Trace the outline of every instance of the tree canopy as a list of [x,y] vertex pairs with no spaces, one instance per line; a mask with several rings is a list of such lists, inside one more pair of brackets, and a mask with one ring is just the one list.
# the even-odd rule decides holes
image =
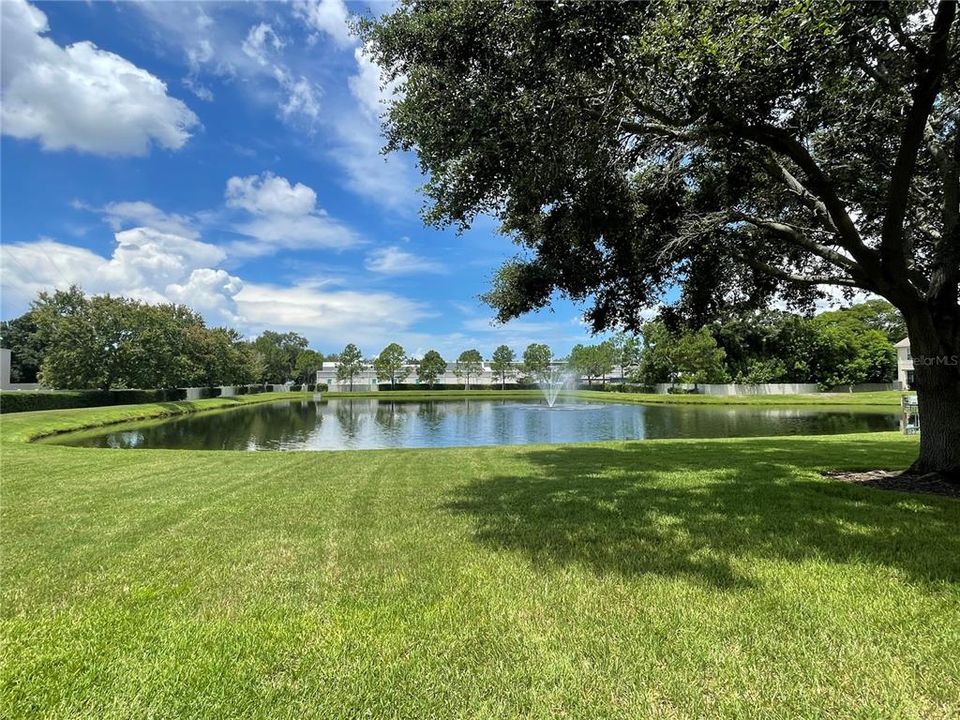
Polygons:
[[540,343],[531,343],[525,350],[523,354],[522,367],[522,371],[527,378],[531,379],[535,382],[540,380],[549,370],[553,355],[551,348],[548,345]]
[[261,374],[258,381],[272,383],[284,383],[294,378],[297,373],[296,365],[298,356],[308,345],[308,340],[300,334],[293,332],[286,332],[264,331],[254,342],[254,348],[256,352]]
[[438,377],[444,373],[446,369],[446,362],[436,350],[430,350],[424,354],[417,368],[417,377],[419,382],[423,384],[427,384],[431,386],[436,383]]
[[361,352],[355,344],[349,343],[339,355],[336,377],[339,382],[348,381],[351,392],[353,390],[354,380],[355,376],[361,372],[363,367],[363,357]]
[[698,327],[727,308],[761,308],[777,297],[791,308],[807,310],[831,288],[847,295],[864,290],[886,298],[903,313],[916,356],[932,358],[915,369],[925,425],[917,470],[960,470],[960,364],[942,361],[960,356],[960,131],[958,127],[960,76],[956,2],[688,2],[668,0],[633,3],[407,2],[361,27],[370,53],[401,90],[384,119],[389,149],[415,150],[428,179],[428,222],[468,226],[479,213],[495,215],[522,250],[500,269],[486,297],[502,321],[544,306],[556,292],[590,304],[587,314],[595,329],[641,326],[644,309],[666,299],[666,290],[678,283],[682,292],[663,314]]
[[613,370],[616,361],[617,351],[616,347],[612,341],[606,341],[595,345],[588,345],[578,344],[572,348],[569,358],[569,363],[574,370],[587,380],[588,385],[592,385],[593,379],[604,377]]
[[514,364],[516,356],[515,352],[507,345],[500,345],[495,350],[492,356],[490,367],[494,376],[500,379],[501,387],[504,387],[508,377],[512,377],[516,370]]
[[121,297],[108,296],[86,296],[78,286],[65,290],[39,294],[28,314],[36,331],[21,343],[42,355],[39,378],[45,384],[55,388],[156,388],[224,384],[242,384],[254,381],[256,363],[253,350],[235,331],[225,328],[207,328],[199,315],[185,306],[168,304],[152,305]]
[[384,348],[373,363],[376,374],[379,381],[389,380],[391,386],[403,381],[411,371],[407,365],[408,361],[404,348],[396,343],[391,343]]
[[471,377],[478,375],[483,370],[482,360],[482,356],[478,350],[474,349],[469,349],[464,351],[459,355],[454,367],[454,372],[458,378],[465,378],[465,385],[469,389]]

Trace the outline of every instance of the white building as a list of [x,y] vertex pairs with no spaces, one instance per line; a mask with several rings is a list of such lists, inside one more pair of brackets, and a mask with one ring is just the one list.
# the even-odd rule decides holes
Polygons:
[[[326,384],[331,390],[342,391],[350,391],[350,381],[337,381],[337,370],[339,363],[325,361],[321,369],[317,371],[316,380],[317,384]],[[365,362],[361,371],[353,377],[353,391],[377,391],[379,385],[389,384],[385,382],[378,382],[372,363]],[[470,377],[470,387],[500,387],[500,379],[490,368],[490,360],[483,360],[481,373]],[[437,379],[435,385],[464,385],[466,378],[455,375],[455,363],[448,363],[445,371]],[[507,386],[516,384],[522,378],[521,363],[512,363],[515,372],[505,380]],[[401,384],[417,384],[417,366],[413,364],[404,366],[409,372]],[[622,375],[620,368],[614,368],[614,371],[606,376],[607,381],[619,382]],[[565,361],[552,361],[551,367],[565,370],[569,367]],[[594,384],[601,384],[602,380],[594,378]]]
[[900,388],[904,390],[912,389],[914,385],[914,367],[909,338],[904,338],[895,345],[897,356],[897,378],[900,384]]

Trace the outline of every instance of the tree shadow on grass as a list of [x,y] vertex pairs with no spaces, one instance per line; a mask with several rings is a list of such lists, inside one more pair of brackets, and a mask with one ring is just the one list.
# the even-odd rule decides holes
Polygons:
[[818,558],[832,562],[882,565],[901,572],[914,582],[960,582],[960,503],[954,500],[865,489],[819,477],[820,468],[898,467],[906,463],[903,446],[872,441],[794,440],[783,438],[736,443],[630,443],[617,446],[560,446],[523,452],[517,472],[475,481],[459,488],[444,508],[474,520],[476,542],[492,549],[519,552],[540,567],[579,563],[598,573],[634,576],[646,573],[683,577],[714,587],[734,589],[757,584],[746,569],[754,559],[796,562]]

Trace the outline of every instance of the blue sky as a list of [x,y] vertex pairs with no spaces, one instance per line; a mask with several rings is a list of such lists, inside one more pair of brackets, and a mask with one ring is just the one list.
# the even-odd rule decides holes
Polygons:
[[561,354],[589,338],[577,308],[567,302],[500,327],[490,324],[491,312],[476,299],[501,261],[517,251],[487,218],[462,235],[423,227],[418,215],[423,200],[417,190],[422,181],[412,156],[382,156],[378,117],[389,90],[381,90],[378,71],[347,31],[350,14],[387,11],[389,5],[346,5],[340,0],[281,3],[37,3],[3,0],[3,85],[0,279],[4,320],[22,313],[38,290],[78,283],[88,291],[187,303],[202,312],[210,325],[232,325],[252,337],[265,329],[298,330],[324,353],[354,341],[369,355],[396,340],[414,355],[435,347],[447,357],[473,346],[488,356],[500,342],[521,351],[528,342],[545,341]]

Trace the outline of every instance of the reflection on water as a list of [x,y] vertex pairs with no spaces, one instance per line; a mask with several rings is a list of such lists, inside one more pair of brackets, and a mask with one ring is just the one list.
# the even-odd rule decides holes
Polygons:
[[105,433],[58,437],[57,443],[91,447],[259,450],[322,450],[579,442],[624,439],[667,438],[689,438],[842,433],[896,430],[897,413],[873,410],[825,408],[776,408],[571,403],[550,408],[543,403],[487,400],[428,401],[420,402],[350,398],[325,401],[289,401],[252,405],[229,411],[185,416],[170,420],[115,428]]

